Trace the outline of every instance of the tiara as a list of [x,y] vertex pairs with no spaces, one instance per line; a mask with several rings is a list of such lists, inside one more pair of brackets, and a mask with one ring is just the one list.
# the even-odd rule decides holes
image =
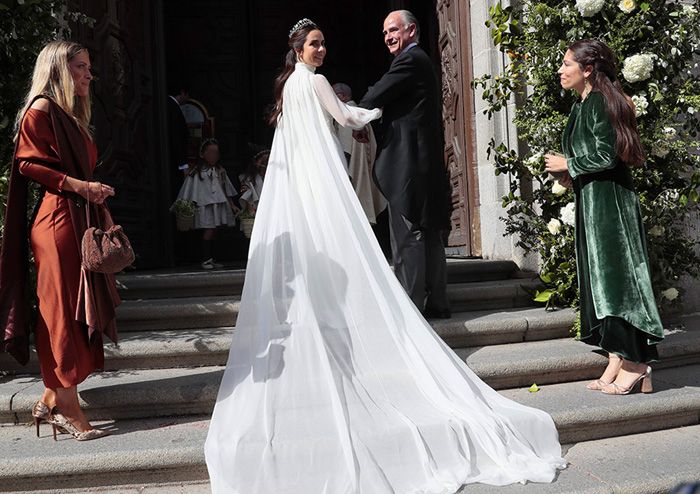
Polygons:
[[288,37],[291,38],[295,32],[304,27],[309,26],[317,26],[314,22],[307,18],[303,18],[296,23],[289,32],[289,33]]

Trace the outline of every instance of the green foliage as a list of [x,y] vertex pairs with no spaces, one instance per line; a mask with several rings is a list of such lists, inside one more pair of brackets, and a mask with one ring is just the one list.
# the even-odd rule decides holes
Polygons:
[[700,261],[696,253],[697,244],[690,220],[699,210],[700,162],[698,139],[700,131],[700,81],[697,61],[700,54],[700,0],[684,4],[676,0],[650,0],[637,4],[632,0],[606,0],[599,11],[586,18],[578,11],[592,5],[591,0],[538,1],[524,0],[515,7],[493,6],[487,24],[497,48],[508,56],[509,62],[501,75],[485,75],[474,81],[488,105],[484,112],[490,117],[503,108],[516,96],[519,103],[514,120],[520,140],[529,148],[524,155],[492,139],[489,149],[497,173],[513,176],[508,194],[504,198],[506,234],[517,236],[518,246],[542,256],[541,277],[545,289],[535,293],[535,300],[554,306],[576,306],[578,302],[573,227],[564,220],[562,213],[573,200],[573,193],[556,188],[553,179],[544,172],[543,153],[560,150],[560,139],[572,104],[578,96],[561,89],[557,72],[568,45],[579,39],[597,38],[608,44],[618,56],[620,69],[628,57],[639,54],[652,55],[653,69],[649,78],[631,82],[621,75],[620,80],[626,93],[633,97],[637,108],[639,131],[648,156],[646,166],[633,172],[646,226],[653,281],[658,303],[662,309],[678,304],[682,297],[676,297],[680,276],[698,277]]
[[171,208],[171,211],[178,216],[193,217],[195,212],[196,208],[195,202],[183,199],[177,199]]
[[47,42],[56,39],[65,39],[70,35],[69,22],[82,22],[89,23],[90,19],[81,14],[68,11],[65,0],[0,0],[0,66],[4,68],[0,81],[0,199],[0,228],[2,228],[6,201],[10,163],[14,149],[13,137],[15,133],[14,125],[15,117],[29,88],[34,62],[38,53]]

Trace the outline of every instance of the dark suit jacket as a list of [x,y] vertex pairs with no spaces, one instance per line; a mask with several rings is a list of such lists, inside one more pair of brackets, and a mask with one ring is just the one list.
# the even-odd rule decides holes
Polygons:
[[359,106],[366,108],[383,108],[381,136],[374,168],[374,178],[379,188],[392,207],[413,223],[423,227],[449,229],[450,223],[451,192],[444,161],[444,140],[442,127],[440,87],[430,58],[418,45],[394,58],[389,70],[374,86],[370,87]]

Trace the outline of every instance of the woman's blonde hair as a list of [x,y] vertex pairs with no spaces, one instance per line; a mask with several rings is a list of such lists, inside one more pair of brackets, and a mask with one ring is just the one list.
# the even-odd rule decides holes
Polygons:
[[83,45],[70,41],[61,40],[48,43],[40,52],[36,61],[33,73],[31,86],[22,108],[17,115],[16,128],[18,132],[21,120],[37,95],[47,95],[65,111],[74,118],[79,125],[90,135],[89,125],[91,117],[91,103],[89,94],[84,97],[76,95],[73,78],[70,70],[69,63],[75,56],[86,49]]

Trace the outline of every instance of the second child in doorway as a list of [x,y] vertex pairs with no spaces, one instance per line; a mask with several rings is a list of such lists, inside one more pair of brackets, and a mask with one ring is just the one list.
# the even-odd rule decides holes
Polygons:
[[212,252],[212,245],[216,235],[216,228],[224,226],[235,226],[238,209],[232,200],[238,194],[224,168],[219,165],[220,153],[218,142],[214,139],[206,139],[200,147],[199,159],[187,174],[177,199],[195,202],[194,229],[202,230],[202,259],[201,268],[208,270],[223,266],[215,262]]

